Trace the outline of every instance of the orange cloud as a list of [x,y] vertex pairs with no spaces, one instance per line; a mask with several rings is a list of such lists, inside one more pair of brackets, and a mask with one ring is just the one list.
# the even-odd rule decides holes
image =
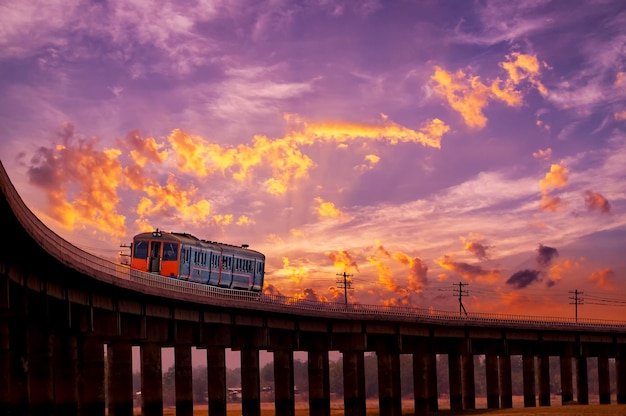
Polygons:
[[[180,221],[190,221],[194,224],[200,224],[206,221],[211,211],[211,205],[209,201],[203,199],[193,202],[195,194],[198,192],[198,188],[192,185],[185,191],[176,181],[174,175],[169,174],[166,186],[154,185],[145,186],[144,190],[148,197],[142,198],[137,208],[137,213],[140,218],[156,214],[178,219]],[[228,219],[224,217],[214,216],[216,223],[224,224]]]
[[149,162],[160,164],[164,162],[168,155],[167,150],[162,150],[165,144],[157,143],[155,139],[151,137],[142,137],[137,129],[128,133],[124,140],[116,140],[120,148],[130,150],[130,156],[137,166],[144,167]]
[[566,275],[571,274],[572,270],[579,269],[580,267],[580,263],[585,259],[581,259],[577,260],[566,260],[560,261],[551,266],[548,271],[548,277],[549,279],[547,283],[548,287],[550,287],[562,280],[563,276],[568,276]]
[[617,112],[614,113],[614,116],[615,120],[620,121],[626,120],[626,109],[625,111]]
[[484,244],[484,239],[480,236],[471,232],[468,237],[460,237],[462,243],[464,243],[464,250],[469,252],[473,254],[478,260],[486,260],[490,257],[487,252],[491,247]]
[[463,70],[459,70],[455,73],[448,72],[442,68],[437,66],[431,78],[435,93],[444,98],[453,109],[460,113],[467,125],[474,128],[482,128],[486,126],[487,120],[483,112],[490,100],[499,100],[512,107],[518,107],[522,105],[522,93],[515,88],[523,81],[527,81],[541,92],[544,96],[548,93],[538,78],[540,66],[536,56],[522,54],[515,52],[506,56],[506,61],[499,64],[506,72],[508,77],[503,80],[497,78],[489,85],[480,81],[480,77],[467,74]]
[[32,159],[28,173],[30,182],[44,190],[50,209],[50,214],[62,227],[72,230],[78,227],[90,226],[114,236],[122,236],[126,234],[125,217],[117,212],[120,199],[116,191],[123,184],[123,169],[118,159],[122,152],[117,149],[97,150],[98,138],[83,139],[76,136],[72,123],[61,123],[58,134],[63,143],[52,148],[40,147]]
[[541,190],[543,194],[547,193],[551,189],[558,188],[562,188],[568,184],[568,175],[569,171],[564,165],[562,161],[560,164],[552,164],[550,170],[540,182]]
[[289,261],[287,257],[283,257],[283,269],[277,273],[284,276],[288,276],[289,280],[299,285],[308,275],[308,270],[302,266],[298,267],[290,266]]
[[562,201],[560,197],[554,197],[547,195],[543,195],[539,203],[539,207],[542,211],[555,212],[559,210],[562,204]]
[[311,288],[305,288],[302,292],[292,295],[289,299],[298,300],[306,300],[314,302],[329,303],[328,299],[323,295]]
[[615,289],[615,274],[613,270],[609,267],[595,272],[593,272],[589,277],[589,281],[595,284],[597,287],[608,290],[612,290]]
[[409,271],[407,281],[407,289],[413,292],[422,292],[425,282],[426,284],[428,267],[426,265],[423,260],[417,257],[412,257],[400,252],[394,253],[393,258],[401,264],[408,267]]
[[536,152],[532,153],[533,157],[537,159],[550,160],[550,159],[552,155],[552,148],[548,148],[544,150],[541,149]]
[[380,157],[376,155],[372,154],[369,154],[365,156],[365,162],[362,164],[355,166],[354,169],[360,172],[362,172],[373,169],[376,164],[380,161]]
[[591,190],[586,190],[584,194],[586,208],[590,211],[597,210],[604,214],[610,214],[611,208],[609,201],[600,194],[592,192]]
[[445,269],[456,273],[460,275],[465,279],[471,281],[475,281],[493,283],[499,279],[501,274],[499,270],[489,270],[479,266],[461,262],[454,262],[452,256],[447,255],[440,259],[435,260],[438,265]]
[[335,207],[334,203],[324,201],[321,197],[316,197],[315,200],[319,205],[315,208],[318,214],[321,218],[335,218],[344,216],[345,214],[340,210]]
[[335,268],[348,271],[352,269],[359,271],[358,265],[350,253],[345,250],[340,250],[335,253],[328,251],[324,253],[333,263]]

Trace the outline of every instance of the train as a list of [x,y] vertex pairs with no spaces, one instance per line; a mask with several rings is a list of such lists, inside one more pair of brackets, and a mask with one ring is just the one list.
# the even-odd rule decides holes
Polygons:
[[188,233],[166,232],[157,229],[152,232],[146,232],[135,235],[131,245],[131,268],[145,272],[158,274],[162,276],[213,286],[256,292],[260,293],[263,287],[265,270],[265,255],[249,248],[247,244],[238,246],[200,239]]

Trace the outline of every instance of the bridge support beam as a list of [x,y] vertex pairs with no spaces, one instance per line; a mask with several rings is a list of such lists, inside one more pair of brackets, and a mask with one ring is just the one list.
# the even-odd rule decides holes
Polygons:
[[609,359],[608,352],[606,348],[602,348],[599,355],[597,359],[598,371],[599,393],[599,404],[611,404],[610,380],[609,363]]
[[330,416],[330,395],[329,372],[329,359],[328,352],[324,350],[310,350],[308,353],[308,367],[309,389],[309,411],[311,416]]
[[54,339],[54,351],[53,355],[54,361],[54,390],[55,408],[56,414],[71,416],[78,414],[78,354],[77,339],[75,335],[69,334],[61,334]]
[[248,416],[260,416],[260,384],[259,361],[259,352],[256,348],[246,347],[241,349],[241,368],[242,390],[242,413]]
[[617,404],[626,404],[626,346],[622,345],[619,345],[617,351],[617,355],[615,360],[616,372],[617,398]]
[[535,356],[531,354],[527,353],[522,355],[523,377],[524,405],[524,407],[536,407],[535,377]]
[[560,357],[560,365],[561,385],[561,389],[562,405],[573,401],[573,393],[572,370],[572,356],[566,353],[565,355]]
[[427,375],[428,407],[428,411],[434,412],[438,410],[438,395],[437,372],[437,357],[435,353],[428,353],[426,371]]
[[463,411],[462,380],[461,359],[456,349],[449,351],[448,358],[449,382],[449,387],[450,407],[452,411]]
[[391,416],[402,416],[401,399],[400,362],[400,357],[398,353],[394,351],[388,351],[384,350],[377,351],[378,377],[379,401],[379,413]]
[[468,338],[462,341],[463,345],[461,347],[461,365],[462,387],[462,392],[463,410],[468,410],[475,409],[475,391],[474,368],[474,358],[471,346],[471,339]]
[[364,351],[343,351],[343,358],[344,394],[344,402],[345,416],[366,416],[365,380],[364,361]]
[[8,321],[0,320],[0,415],[7,415],[11,414],[11,398],[10,394],[11,376],[11,360],[10,337],[9,325]]
[[109,415],[116,416],[133,416],[133,406],[132,365],[132,346],[129,341],[121,340],[117,340],[108,345],[107,353],[109,369],[108,374],[108,399]]
[[427,373],[429,354],[427,353],[420,352],[413,354],[413,374],[414,396],[414,409],[416,414],[426,413],[428,410],[428,392],[429,388],[428,383]]
[[275,412],[276,416],[295,416],[294,380],[293,353],[291,350],[278,349],[274,351],[274,360]]
[[226,416],[227,412],[227,396],[226,373],[225,348],[220,346],[208,346],[207,352],[208,401],[209,415],[214,416]]
[[487,409],[495,409],[499,408],[500,401],[498,380],[499,376],[498,371],[498,358],[495,352],[488,352],[485,356],[486,385],[487,391]]
[[192,373],[192,368],[191,347],[188,345],[177,345],[174,347],[175,359],[175,382],[176,404],[176,416],[193,416],[193,396]]
[[576,356],[577,370],[577,400],[579,404],[585,404],[585,405],[589,403],[588,384],[588,378],[587,357],[583,355]]
[[550,363],[548,354],[543,353],[538,357],[539,365],[539,375],[538,379],[539,385],[539,406],[551,406],[550,393]]
[[54,410],[53,361],[52,359],[54,337],[50,334],[48,330],[37,325],[31,324],[28,328],[27,355],[28,410],[28,414],[37,415],[45,415],[52,414]]
[[162,352],[159,344],[149,342],[141,345],[140,349],[141,369],[141,386],[142,412],[144,416],[163,416],[163,398],[162,375]]
[[81,416],[104,416],[106,412],[105,399],[105,370],[104,347],[102,340],[90,337],[85,337],[79,345],[79,407]]
[[512,408],[512,389],[511,366],[511,359],[509,354],[499,356],[499,382],[500,390],[501,408]]

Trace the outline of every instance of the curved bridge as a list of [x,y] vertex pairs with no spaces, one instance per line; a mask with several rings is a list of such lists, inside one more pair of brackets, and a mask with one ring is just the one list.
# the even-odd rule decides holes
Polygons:
[[[362,305],[327,304],[263,295],[259,299],[242,291],[222,290],[139,272],[88,254],[65,241],[42,224],[24,204],[0,164],[0,211],[5,239],[0,255],[0,414],[106,415],[133,415],[132,346],[141,347],[142,414],[163,415],[161,347],[175,347],[176,415],[192,415],[191,347],[207,349],[209,415],[226,415],[227,398],[225,348],[241,350],[243,415],[260,415],[259,350],[272,350],[274,357],[276,415],[294,415],[293,352],[308,352],[309,414],[330,416],[329,369],[329,350],[342,352],[345,415],[366,415],[364,353],[375,352],[378,364],[379,410],[381,415],[401,415],[400,354],[412,354],[415,414],[438,410],[436,354],[448,354],[450,406],[453,410],[473,409],[476,405],[474,378],[474,355],[484,355],[488,408],[512,407],[511,356],[522,356],[524,407],[550,406],[549,357],[560,357],[561,402],[589,403],[587,358],[596,356],[600,404],[610,404],[613,386],[618,403],[626,403],[626,323],[614,321],[555,319],[494,314],[471,314],[464,316],[449,312]],[[615,366],[616,381],[612,387],[610,375],[611,364]],[[573,398],[575,373],[577,398]]]

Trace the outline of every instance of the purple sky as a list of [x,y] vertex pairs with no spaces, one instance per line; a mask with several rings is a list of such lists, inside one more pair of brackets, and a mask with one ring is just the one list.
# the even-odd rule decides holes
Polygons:
[[267,255],[267,290],[284,295],[343,301],[335,279],[345,271],[353,276],[351,302],[406,305],[448,310],[458,309],[453,283],[468,283],[467,311],[573,316],[569,290],[585,291],[580,317],[622,318],[626,305],[626,3],[619,1],[460,2],[456,1],[171,1],[53,1],[5,2],[0,12],[0,157],[25,202],[51,228],[75,245],[116,262],[120,244],[128,244],[135,233],[154,228],[191,233],[206,239],[249,245]]

